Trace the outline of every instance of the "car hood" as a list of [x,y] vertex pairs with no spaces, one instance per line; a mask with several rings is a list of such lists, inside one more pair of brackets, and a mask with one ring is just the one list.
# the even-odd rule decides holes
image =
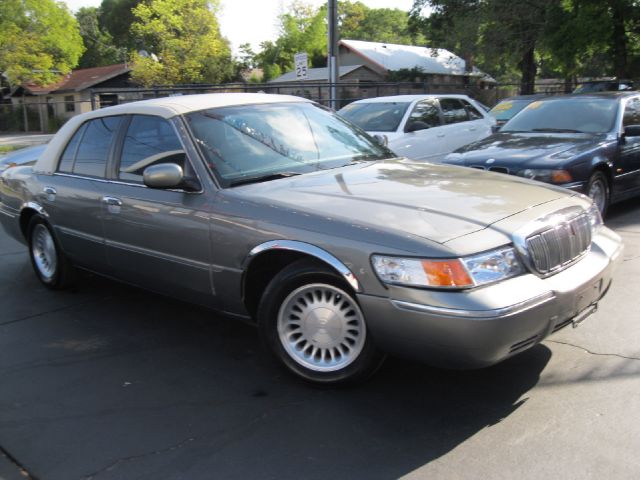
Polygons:
[[444,162],[467,166],[478,165],[485,166],[488,160],[496,165],[517,163],[522,166],[529,166],[529,163],[548,162],[544,164],[553,165],[554,161],[564,160],[590,150],[606,139],[606,134],[561,134],[539,133],[498,133],[459,149],[445,158]]
[[344,222],[351,226],[369,227],[373,230],[399,234],[403,236],[412,235],[440,243],[483,229],[495,222],[534,206],[568,196],[565,190],[503,175],[444,165],[398,159],[360,164],[283,179],[233,188],[233,194],[261,204],[307,216],[311,214]]

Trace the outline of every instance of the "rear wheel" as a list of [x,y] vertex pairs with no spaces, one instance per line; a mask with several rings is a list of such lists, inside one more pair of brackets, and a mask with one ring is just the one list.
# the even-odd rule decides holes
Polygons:
[[595,171],[590,177],[587,188],[587,195],[591,198],[603,217],[604,217],[609,204],[610,194],[609,182],[603,172],[599,171]]
[[32,265],[37,276],[42,283],[49,288],[54,289],[60,289],[65,288],[71,284],[73,280],[73,268],[57,243],[49,226],[41,215],[35,215],[30,221],[28,227],[28,236],[29,252]]
[[263,294],[258,313],[258,323],[263,340],[274,355],[289,371],[306,380],[325,385],[345,384],[367,379],[380,365],[384,357],[375,347],[367,331],[364,315],[350,289],[338,275],[313,261],[302,260],[289,265],[272,280]]

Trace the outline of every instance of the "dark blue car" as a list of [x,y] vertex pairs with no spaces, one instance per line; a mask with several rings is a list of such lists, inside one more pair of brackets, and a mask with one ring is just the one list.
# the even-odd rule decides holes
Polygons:
[[545,98],[531,103],[502,127],[498,133],[459,149],[442,160],[446,163],[511,174],[558,185],[589,195],[604,215],[609,204],[640,194],[640,93],[636,91],[565,95]]

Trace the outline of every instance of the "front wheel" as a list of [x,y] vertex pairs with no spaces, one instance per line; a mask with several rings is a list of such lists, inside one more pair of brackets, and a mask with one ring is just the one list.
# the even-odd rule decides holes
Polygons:
[[30,259],[35,272],[39,280],[47,287],[53,289],[61,289],[65,288],[71,284],[73,280],[73,268],[57,243],[49,226],[41,215],[35,215],[30,221],[28,227],[28,240]]
[[258,323],[263,340],[274,355],[289,371],[304,379],[318,384],[331,385],[351,383],[368,378],[381,364],[383,356],[375,347],[367,330],[364,315],[348,286],[338,275],[313,261],[302,260],[289,265],[272,280],[265,291],[259,306]]
[[595,171],[590,177],[587,188],[587,195],[591,198],[603,217],[604,217],[609,204],[610,196],[609,182],[603,172],[599,171]]

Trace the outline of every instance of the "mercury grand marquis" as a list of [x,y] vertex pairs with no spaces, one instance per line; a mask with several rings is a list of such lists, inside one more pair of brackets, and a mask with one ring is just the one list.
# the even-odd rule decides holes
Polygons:
[[255,322],[265,344],[286,369],[304,379],[324,385],[364,380],[376,370],[387,353],[417,358],[435,365],[454,368],[477,368],[492,365],[529,348],[566,325],[577,324],[594,312],[611,284],[614,268],[621,258],[622,246],[619,236],[604,226],[595,204],[581,194],[524,179],[459,167],[399,159],[361,130],[319,105],[301,98],[261,94],[212,94],[154,99],[101,109],[74,117],[61,128],[33,167],[8,168],[0,178],[0,219],[6,231],[26,244],[38,279],[53,290],[68,286],[78,269],[89,270],[117,280],[207,306],[233,317]]

